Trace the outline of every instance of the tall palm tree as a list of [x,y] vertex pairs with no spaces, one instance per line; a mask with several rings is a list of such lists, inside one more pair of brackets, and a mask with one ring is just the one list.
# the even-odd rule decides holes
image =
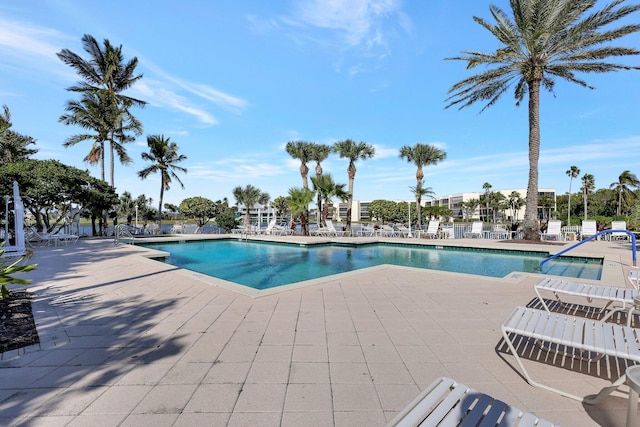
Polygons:
[[581,179],[582,183],[582,187],[581,189],[583,194],[584,212],[584,219],[586,220],[588,211],[587,207],[588,203],[588,197],[591,193],[595,187],[595,177],[591,174],[584,174]]
[[528,96],[529,122],[529,172],[524,223],[524,238],[528,240],[540,240],[537,214],[538,202],[538,166],[540,147],[540,86],[553,93],[556,77],[585,87],[593,88],[575,74],[586,72],[605,72],[640,68],[633,66],[605,62],[606,58],[640,54],[640,49],[609,46],[604,44],[640,30],[640,24],[627,24],[617,28],[611,28],[611,24],[639,10],[640,4],[625,5],[623,0],[615,0],[596,11],[590,10],[599,2],[595,0],[510,0],[513,18],[497,7],[490,4],[490,11],[496,23],[492,24],[479,17],[472,18],[492,34],[501,45],[494,53],[463,51],[464,56],[447,59],[466,61],[468,69],[487,66],[487,70],[458,82],[450,88],[447,108],[454,105],[464,108],[478,101],[487,102],[482,110],[492,106],[513,84],[517,106]]
[[[101,178],[105,182],[104,146],[106,141],[111,141],[111,148],[117,153],[121,163],[128,164],[132,161],[122,146],[122,142],[128,142],[134,139],[127,133],[132,130],[134,134],[138,134],[142,128],[137,119],[128,113],[114,108],[114,105],[109,103],[105,95],[101,93],[84,92],[80,101],[68,101],[65,108],[68,113],[60,116],[59,121],[67,125],[78,125],[89,132],[72,135],[64,142],[63,146],[68,147],[86,140],[93,140],[93,145],[84,160],[91,165],[100,164]],[[117,121],[121,127],[116,131],[112,132],[112,125]],[[110,175],[113,186],[113,168]],[[113,117],[123,115],[125,119]]]
[[348,179],[348,197],[346,232],[345,234],[350,234],[351,228],[351,220],[353,200],[353,190],[356,171],[355,161],[360,160],[364,160],[375,157],[375,148],[372,146],[362,141],[358,143],[350,139],[345,139],[347,140],[336,142],[333,147],[333,150],[339,154],[340,158],[345,158],[349,159],[349,164],[347,169]]
[[270,197],[268,193],[263,192],[258,188],[251,185],[244,186],[244,188],[240,186],[235,187],[232,192],[237,204],[245,206],[245,213],[243,222],[245,227],[249,226],[251,221],[250,218],[250,211],[254,208],[256,204],[264,205],[268,204]]
[[622,207],[623,199],[625,199],[627,194],[633,194],[631,188],[636,188],[640,186],[640,182],[634,173],[633,175],[629,170],[625,170],[619,177],[617,182],[612,183],[610,186],[611,189],[615,189],[618,194],[618,198],[617,215],[622,215]]
[[[320,163],[327,159],[331,151],[331,147],[327,145],[323,144],[313,143],[311,151],[311,160],[316,161],[316,166],[315,170],[316,174],[316,178],[322,176],[323,170]],[[319,222],[321,219],[321,215],[320,206],[322,201],[319,192],[317,198],[317,221]]]
[[513,216],[513,223],[517,223],[518,219],[518,213],[519,211],[525,203],[524,199],[521,197],[520,193],[516,191],[512,191],[508,198],[508,205],[512,212]]
[[419,230],[421,227],[421,200],[422,194],[421,190],[424,176],[423,170],[423,166],[434,165],[446,158],[446,152],[432,145],[418,143],[413,146],[404,146],[400,148],[400,157],[411,163],[415,164],[417,168],[416,175],[417,184],[415,193],[417,206],[417,218],[416,225]]
[[161,180],[160,197],[158,207],[158,226],[161,227],[162,207],[164,192],[168,190],[174,178],[181,186],[184,190],[184,185],[176,173],[176,171],[187,173],[187,169],[177,165],[179,163],[187,159],[186,155],[178,154],[178,147],[176,143],[170,141],[170,138],[165,138],[164,135],[151,135],[147,137],[147,143],[150,150],[141,154],[143,160],[152,161],[151,165],[138,172],[140,178],[145,179],[152,173],[160,172]]
[[571,166],[566,172],[566,173],[570,178],[569,194],[568,199],[568,212],[567,225],[570,226],[571,224],[570,220],[571,214],[571,202],[572,194],[571,187],[572,181],[573,179],[578,177],[580,173],[580,169],[576,166]]
[[308,188],[308,175],[309,169],[307,165],[313,158],[313,143],[304,141],[296,141],[286,143],[286,152],[293,158],[301,161],[300,172],[302,179],[303,188]]
[[[122,144],[134,140],[128,136],[124,132],[125,128],[134,132],[134,136],[142,135],[142,126],[129,111],[132,106],[144,107],[147,102],[121,94],[136,82],[142,78],[142,74],[134,75],[138,61],[136,57],[125,63],[122,51],[122,45],[116,47],[105,38],[103,49],[93,36],[87,34],[82,37],[83,48],[90,58],[86,59],[67,49],[62,50],[56,54],[64,63],[72,67],[83,80],[68,90],[73,92],[99,94],[101,103],[105,103],[103,120],[108,124],[108,135],[105,141],[109,141],[111,154],[110,167],[110,184],[114,187],[114,157],[116,152],[121,160],[127,160],[126,152]],[[101,157],[104,158],[104,149]]]
[[290,188],[288,192],[288,201],[291,212],[293,218],[299,218],[304,236],[309,236],[308,213],[308,206],[314,198],[315,194],[314,192],[307,188]]

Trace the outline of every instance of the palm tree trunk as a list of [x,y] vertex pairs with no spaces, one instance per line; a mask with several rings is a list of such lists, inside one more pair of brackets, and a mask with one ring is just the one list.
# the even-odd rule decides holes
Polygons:
[[569,226],[571,225],[570,221],[571,211],[571,192],[572,176],[570,179],[569,195],[568,200],[568,215],[567,226]]
[[353,198],[353,191],[355,176],[355,167],[351,168],[351,166],[348,171],[348,175],[349,179],[348,184],[348,204],[347,208],[346,229],[346,235],[350,235],[351,229],[351,221]]
[[538,217],[538,168],[540,145],[539,98],[540,84],[540,80],[534,80],[528,83],[529,89],[529,177],[527,190],[526,205],[524,220],[524,239],[535,241],[540,241],[540,235]]
[[164,176],[161,174],[162,185],[161,186],[160,196],[158,214],[158,227],[161,234],[161,229],[162,213],[161,209],[162,205],[164,190]]

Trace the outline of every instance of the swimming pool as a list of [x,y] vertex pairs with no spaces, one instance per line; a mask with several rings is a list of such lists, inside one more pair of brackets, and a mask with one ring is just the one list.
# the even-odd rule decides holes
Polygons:
[[423,246],[382,243],[360,244],[328,244],[304,246],[292,244],[240,241],[235,239],[141,244],[141,246],[167,252],[171,255],[162,259],[166,263],[261,290],[378,265],[389,264],[495,277],[503,277],[515,271],[547,274],[586,279],[600,279],[602,259],[588,258],[561,257],[540,267],[540,261],[546,257],[547,253],[506,250],[494,250],[440,246]]

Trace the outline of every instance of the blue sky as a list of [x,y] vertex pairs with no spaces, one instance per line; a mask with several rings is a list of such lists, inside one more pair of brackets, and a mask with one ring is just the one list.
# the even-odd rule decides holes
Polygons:
[[[116,190],[158,199],[160,180],[155,174],[142,182],[136,174],[148,164],[139,157],[146,148],[146,135],[163,134],[179,145],[188,173],[182,176],[184,190],[175,182],[163,200],[177,204],[186,197],[203,196],[216,201],[226,196],[233,204],[232,187],[253,184],[275,198],[300,185],[299,162],[290,158],[283,149],[287,141],[302,140],[328,144],[348,138],[374,145],[376,158],[357,163],[354,197],[361,200],[411,198],[409,186],[415,185],[415,167],[399,159],[399,147],[420,142],[437,145],[448,153],[445,161],[425,169],[425,184],[439,196],[481,190],[486,181],[496,190],[526,188],[528,176],[528,125],[526,104],[517,108],[511,91],[495,105],[481,113],[481,104],[463,110],[445,109],[448,88],[470,74],[462,61],[444,61],[464,50],[493,51],[497,46],[492,36],[472,20],[473,15],[490,20],[489,3],[509,10],[507,0],[482,1],[318,0],[212,2],[208,1],[100,2],[53,0],[0,3],[0,105],[9,105],[15,131],[37,138],[38,158],[53,158],[99,175],[99,169],[81,162],[91,146],[88,142],[64,149],[62,142],[81,129],[57,123],[66,101],[78,97],[65,89],[77,82],[79,77],[55,55],[64,47],[86,57],[80,42],[84,34],[122,46],[125,58],[139,58],[138,72],[145,76],[128,94],[149,102],[146,107],[133,112],[144,124],[144,135],[126,149],[135,162],[128,166],[116,164]],[[541,131],[540,188],[555,188],[560,195],[568,191],[567,169],[573,165],[595,176],[596,188],[609,187],[625,169],[637,174],[640,133],[638,129],[639,71],[583,76],[595,91],[557,80],[555,95],[543,93],[541,103]],[[324,173],[331,173],[336,181],[347,183],[347,161],[333,154],[323,163]],[[632,35],[616,44],[639,47],[640,35]],[[640,65],[640,58],[622,58],[625,64]]]

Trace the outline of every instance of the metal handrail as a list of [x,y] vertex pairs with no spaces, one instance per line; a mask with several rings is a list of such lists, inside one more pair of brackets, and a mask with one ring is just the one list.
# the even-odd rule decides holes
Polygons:
[[120,224],[115,227],[114,234],[114,244],[119,244],[120,242],[120,238],[125,237],[129,238],[128,239],[128,244],[132,244],[134,240],[134,236],[131,232],[130,228],[131,227],[126,224]]
[[540,263],[541,266],[548,261],[552,259],[556,258],[565,253],[591,240],[595,239],[601,235],[615,232],[628,234],[630,237],[632,245],[632,254],[633,266],[636,266],[636,239],[635,234],[627,230],[619,230],[611,229],[609,230],[604,230],[593,235],[588,238],[577,243],[561,251],[542,260]]

